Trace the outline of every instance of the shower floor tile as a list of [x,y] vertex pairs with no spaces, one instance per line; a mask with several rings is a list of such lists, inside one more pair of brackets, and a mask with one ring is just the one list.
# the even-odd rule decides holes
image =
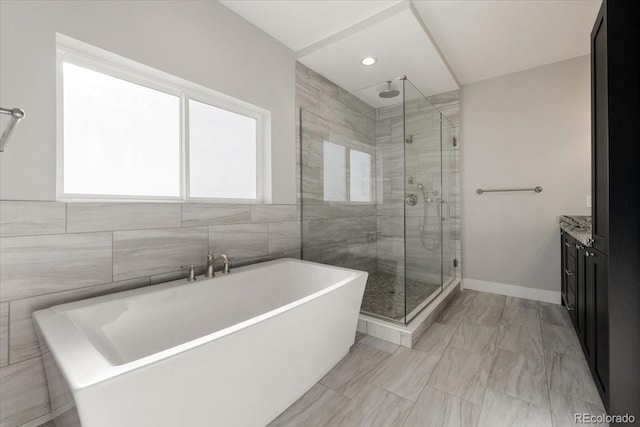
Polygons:
[[[361,310],[362,312],[395,320],[403,321],[405,316],[405,288],[403,282],[403,277],[400,277],[386,273],[374,273],[369,275],[364,294]],[[416,280],[406,279],[406,313],[409,314],[432,294],[440,289],[440,285]]]
[[[464,291],[443,310],[444,318],[452,317],[446,313],[454,312],[459,321],[448,324],[436,323],[429,328],[413,349],[395,346],[381,346],[379,340],[360,334],[350,352],[324,378],[274,421],[269,427],[328,426],[440,426],[444,425],[561,427],[574,425],[573,414],[577,412],[605,413],[584,359],[573,356],[575,333],[572,327],[558,332],[557,317],[548,314],[560,306],[542,306],[530,301],[512,298],[504,305],[497,304],[502,299],[493,295]],[[492,320],[484,325],[476,325],[481,313],[490,313]],[[521,336],[527,339],[514,340],[510,338],[510,327]],[[469,341],[474,335],[490,344],[478,346],[476,341]],[[551,328],[560,339],[544,334]]]

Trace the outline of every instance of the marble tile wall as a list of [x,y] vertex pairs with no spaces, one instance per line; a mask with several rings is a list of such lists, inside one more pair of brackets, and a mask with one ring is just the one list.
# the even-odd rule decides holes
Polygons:
[[[459,91],[453,91],[410,102],[405,106],[406,116],[403,123],[401,104],[375,110],[328,80],[297,62],[296,89],[298,156],[298,197],[302,212],[302,246],[305,259],[396,275],[404,278],[406,257],[407,278],[440,283],[440,252],[444,255],[445,276],[459,277],[461,269],[459,148],[453,145],[453,137],[457,138],[459,123]],[[329,141],[370,153],[374,156],[375,204],[365,205],[323,201],[323,141]],[[403,125],[414,142],[406,145],[406,172],[431,191],[444,186],[450,206],[451,219],[443,225],[444,242],[440,244],[440,226],[436,203],[419,204],[406,210],[407,231],[406,246],[404,238],[405,159]],[[445,142],[440,146],[440,112],[447,118],[442,129]],[[422,197],[419,190],[408,185],[406,189]],[[458,259],[458,267],[454,269],[454,259]],[[375,230],[370,217],[375,217]],[[425,208],[427,221],[423,223]]]
[[235,266],[283,257],[300,257],[300,229],[299,210],[296,205],[282,205],[145,203],[72,203],[17,201],[0,201],[0,382],[0,426],[7,427],[26,425],[35,426],[45,423],[50,419],[50,405],[40,350],[31,320],[33,311],[63,303],[185,277],[181,266],[193,263],[203,268],[208,250],[227,253]]
[[[368,105],[302,64],[296,63],[296,105],[299,112],[298,120],[299,162],[299,181],[298,186],[299,202],[303,200],[301,211],[303,259],[375,272],[376,268],[376,247],[375,236],[377,231],[376,208],[375,203],[351,203],[347,201],[324,201],[324,174],[323,143],[327,141],[371,155],[373,164],[376,155],[375,138],[375,110]],[[370,180],[375,183],[375,170],[372,166]]]

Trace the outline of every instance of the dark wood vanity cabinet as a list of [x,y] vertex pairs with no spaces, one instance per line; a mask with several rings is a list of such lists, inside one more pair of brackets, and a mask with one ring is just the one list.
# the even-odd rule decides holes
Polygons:
[[622,0],[604,0],[591,33],[592,171],[592,217],[593,247],[577,250],[577,280],[576,327],[592,373],[606,409],[611,414],[632,414],[640,420],[640,169],[638,165],[640,161],[640,1]]
[[607,396],[609,380],[609,316],[608,279],[607,270],[608,260],[606,256],[593,248],[583,245],[567,233],[562,232],[561,244],[562,264],[562,298],[574,327],[600,393],[604,401]]

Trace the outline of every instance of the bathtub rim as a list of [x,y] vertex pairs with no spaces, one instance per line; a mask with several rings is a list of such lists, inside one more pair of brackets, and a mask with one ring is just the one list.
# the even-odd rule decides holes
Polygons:
[[[177,280],[58,305],[34,312],[32,316],[40,336],[45,342],[72,392],[79,391],[135,370],[155,364],[181,353],[193,350],[210,342],[217,340],[294,309],[310,301],[331,293],[363,276],[367,276],[368,272],[290,258],[282,258],[275,260],[262,262],[235,269],[236,274],[283,263],[291,263],[307,264],[324,268],[344,271],[350,273],[347,277],[322,289],[279,307],[203,336],[132,361],[117,365],[112,364],[77,327],[66,313],[72,310],[127,297],[157,292],[185,286],[184,278]],[[201,282],[217,279],[212,277]]]

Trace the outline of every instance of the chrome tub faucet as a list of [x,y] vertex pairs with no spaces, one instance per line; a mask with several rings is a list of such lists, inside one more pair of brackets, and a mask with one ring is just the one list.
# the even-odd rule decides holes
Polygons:
[[222,258],[223,262],[223,267],[222,274],[229,274],[230,272],[231,262],[228,256],[224,254],[219,254],[220,258]]
[[212,251],[209,251],[207,258],[206,268],[205,277],[207,278],[211,278],[215,276],[214,265],[214,255]]

